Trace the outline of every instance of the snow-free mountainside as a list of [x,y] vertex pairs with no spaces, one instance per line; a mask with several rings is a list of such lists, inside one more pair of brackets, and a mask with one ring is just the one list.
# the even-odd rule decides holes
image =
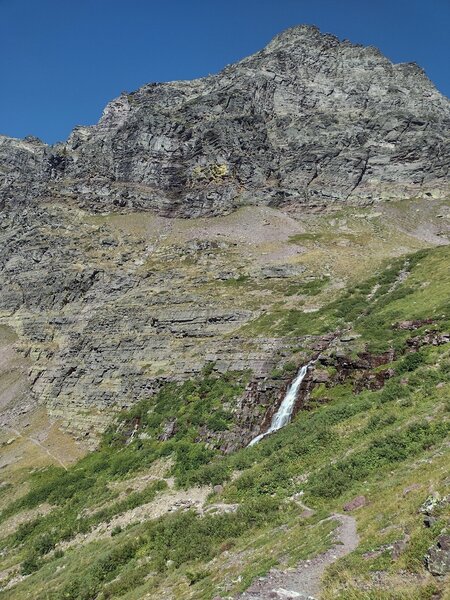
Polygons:
[[306,25],[279,34],[266,48],[212,76],[192,81],[150,84],[110,102],[97,126],[76,128],[67,141],[49,147],[36,138],[0,138],[0,596],[6,600],[239,600],[313,598],[349,600],[450,600],[450,105],[416,64],[394,65],[376,49],[353,44]]

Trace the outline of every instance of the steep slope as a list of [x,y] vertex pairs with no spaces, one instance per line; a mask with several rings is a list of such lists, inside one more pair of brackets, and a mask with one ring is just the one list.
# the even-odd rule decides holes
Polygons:
[[[201,600],[237,598],[249,587],[243,598],[285,598],[289,590],[317,593],[316,569],[332,564],[321,583],[323,599],[399,600],[449,597],[447,527],[450,511],[448,471],[450,343],[448,247],[414,253],[351,289],[313,315],[309,324],[346,322],[347,333],[319,355],[308,394],[303,394],[303,406],[293,423],[250,448],[225,456],[198,442],[198,433],[212,417],[226,419],[226,404],[245,384],[245,375],[233,373],[222,376],[205,371],[201,377],[179,386],[166,386],[158,395],[122,414],[103,439],[102,446],[66,471],[60,467],[5,475],[28,486],[14,497],[14,488],[5,487],[0,495],[2,599],[88,600],[94,598]],[[332,516],[345,510],[350,516],[352,540],[345,539],[345,551],[327,552],[343,534],[337,527],[342,518]],[[177,428],[167,437],[166,416],[176,419]],[[362,298],[367,298],[363,315],[358,310]],[[251,586],[256,577],[268,576]]]
[[[279,35],[264,49],[215,75],[194,81],[152,84],[112,101],[96,126],[76,128],[67,142],[48,147],[36,138],[0,140],[0,596],[6,600],[227,599],[260,595],[263,599],[321,590],[325,600],[395,600],[448,599],[449,543],[445,528],[449,518],[448,459],[450,195],[448,186],[450,105],[416,65],[394,65],[378,52],[301,25]],[[266,431],[296,371],[312,359],[313,363],[300,386],[292,423],[248,449],[249,440]],[[352,540],[343,537],[341,523],[351,524]],[[344,540],[342,553],[333,549]]]
[[[153,394],[168,381],[185,379],[199,373],[209,361],[217,372],[251,369],[252,379],[248,393],[233,407],[240,412],[243,431],[230,432],[225,446],[234,447],[245,442],[250,430],[259,426],[261,414],[255,403],[270,404],[284,386],[289,373],[272,381],[270,374],[291,360],[292,353],[304,349],[297,361],[304,360],[328,330],[309,329],[307,316],[349,283],[356,282],[390,258],[435,243],[446,242],[450,226],[447,201],[427,200],[425,212],[421,201],[407,201],[402,205],[382,205],[375,209],[347,209],[328,214],[305,214],[294,219],[278,210],[251,206],[229,216],[198,220],[165,219],[142,213],[93,217],[88,213],[48,203],[22,212],[3,215],[3,227],[0,231],[0,323],[14,329],[19,337],[14,348],[29,365],[23,374],[34,400],[42,404],[72,432],[95,443],[97,433],[103,429],[115,411]],[[293,332],[276,326],[278,319],[292,312],[304,326]],[[2,422],[14,421],[16,412],[7,407]]]
[[193,81],[147,85],[133,93],[125,93],[108,105],[98,126],[76,128],[67,142],[50,148],[34,140],[0,139],[0,154],[3,166],[0,180],[1,202],[14,204],[30,197],[60,197],[96,210],[130,206],[154,210],[163,215],[195,216],[224,214],[243,204],[298,205],[321,205],[333,202],[374,202],[381,198],[408,197],[425,193],[440,194],[446,186],[450,159],[448,139],[450,105],[416,64],[393,64],[375,48],[359,46],[319,32],[315,27],[299,26],[280,34],[264,49],[215,75]]
[[[349,281],[374,268],[387,258],[431,244],[445,243],[449,228],[445,190],[447,186],[449,105],[417,66],[392,64],[374,48],[364,48],[319,32],[315,27],[300,26],[280,34],[265,49],[214,76],[194,81],[149,85],[109,103],[98,126],[76,129],[66,143],[50,147],[34,139],[0,139],[0,250],[0,322],[14,329],[21,343],[15,348],[31,361],[28,384],[33,398],[43,403],[74,432],[95,434],[108,422],[110,412],[156,392],[169,378],[183,379],[199,372],[208,361],[215,361],[218,371],[251,369],[256,377],[265,377],[303,340],[264,335],[264,327],[251,336],[241,328],[274,306],[312,310]],[[272,206],[243,207],[229,217],[210,218],[188,224],[173,218],[228,213],[243,204]],[[256,426],[260,415],[244,402],[243,412],[249,419],[246,429]],[[393,207],[380,200],[404,196],[409,203]],[[355,203],[376,204],[374,209],[341,208]],[[337,211],[335,217],[313,213],[317,207]],[[241,431],[224,444],[234,446]]]

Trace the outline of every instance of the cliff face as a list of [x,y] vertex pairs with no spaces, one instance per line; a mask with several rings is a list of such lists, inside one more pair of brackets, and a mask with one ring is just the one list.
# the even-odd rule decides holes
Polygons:
[[417,64],[393,64],[375,48],[358,46],[319,32],[316,27],[300,26],[281,33],[263,50],[212,76],[197,80],[147,85],[130,94],[123,94],[109,104],[97,126],[76,128],[66,143],[49,147],[32,138],[21,141],[0,137],[0,202],[14,205],[36,197],[71,198],[80,206],[96,210],[129,207],[153,210],[162,215],[190,217],[224,214],[243,204],[296,205],[327,205],[332,202],[365,203],[387,198],[416,196],[424,193],[441,194],[445,188],[450,162],[450,152],[447,135],[450,123],[450,103],[435,88]]
[[[0,137],[0,597],[13,600],[60,598],[238,598],[318,595],[320,575],[324,598],[427,597],[444,597],[450,567],[449,496],[450,284],[449,105],[416,65],[393,65],[376,50],[345,43],[312,27],[298,27],[278,35],[265,49],[214,76],[195,81],[148,85],[109,103],[98,126],[76,128],[67,142],[49,147],[34,137],[21,140]],[[247,451],[232,455],[268,428],[300,366],[312,362],[298,390],[291,425]],[[340,538],[349,551],[359,543],[354,518],[361,538],[360,552],[322,577],[324,566],[343,554],[332,540]],[[332,531],[337,518],[353,526]],[[97,444],[98,451],[77,459]],[[359,508],[354,517],[339,514]],[[258,580],[241,595],[256,574]]]
[[[269,259],[257,261],[259,245],[243,239],[242,233],[231,237],[220,231],[207,233],[193,221],[193,229],[187,231],[179,220],[158,219],[151,215],[92,216],[86,212],[46,203],[39,207],[28,207],[18,213],[5,211],[0,220],[0,322],[19,333],[16,349],[23,360],[28,362],[28,378],[32,397],[46,405],[53,417],[60,417],[72,431],[99,431],[116,409],[150,396],[169,380],[190,378],[211,361],[219,371],[251,369],[255,376],[268,373],[278,359],[274,353],[292,343],[276,337],[251,339],[238,333],[241,327],[260,313],[265,289],[247,297],[239,287],[239,276],[261,284],[275,281],[263,270],[274,263]],[[287,286],[304,269],[295,266],[280,267],[277,262],[276,281]],[[289,234],[300,230],[293,220],[285,217],[286,233],[275,231],[286,248]],[[242,219],[261,225],[263,215],[241,215]],[[9,406],[4,415],[9,422],[18,413]],[[212,227],[219,225],[225,233],[233,224],[209,222]],[[275,228],[268,225],[264,228],[269,236]]]
[[[357,46],[320,33],[316,28],[301,26],[280,34],[264,50],[210,77],[194,81],[149,85],[110,102],[97,126],[76,128],[66,143],[49,146],[32,137],[21,141],[0,136],[0,325],[13,329],[20,338],[15,347],[27,369],[27,402],[36,398],[73,430],[99,429],[116,409],[152,395],[166,380],[189,378],[211,361],[219,372],[251,369],[254,380],[250,390],[268,388],[260,381],[290,358],[295,349],[304,351],[297,362],[308,356],[308,340],[270,329],[294,310],[299,320],[334,296],[349,280],[364,277],[385,259],[429,244],[446,242],[448,220],[442,219],[450,153],[445,137],[450,125],[450,106],[416,65],[393,65],[375,49]],[[249,430],[260,422],[262,413],[253,404],[240,412]],[[417,206],[406,213],[380,200],[413,197]],[[310,208],[321,206],[334,209],[317,216]],[[246,329],[259,316],[261,325]]]

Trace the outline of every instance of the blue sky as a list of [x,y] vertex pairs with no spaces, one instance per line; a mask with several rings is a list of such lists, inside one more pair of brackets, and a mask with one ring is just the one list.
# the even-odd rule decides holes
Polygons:
[[33,134],[50,143],[65,139],[76,124],[95,124],[107,102],[125,90],[130,91],[147,82],[192,78],[216,72],[225,66],[261,48],[276,34],[287,27],[302,23],[316,24],[322,30],[359,43],[376,45],[394,62],[415,61],[422,66],[441,92],[450,97],[449,61],[450,57],[450,0],[294,0],[0,0],[0,133],[17,137]]

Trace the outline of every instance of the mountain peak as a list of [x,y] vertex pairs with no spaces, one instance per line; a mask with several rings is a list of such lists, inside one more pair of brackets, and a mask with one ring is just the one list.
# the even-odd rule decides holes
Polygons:
[[0,138],[0,154],[6,167],[0,174],[0,201],[6,202],[52,195],[77,198],[77,203],[95,210],[129,207],[153,210],[163,215],[192,217],[230,212],[242,204],[327,205],[331,202],[373,203],[386,197],[403,198],[429,193],[446,193],[450,154],[445,134],[450,125],[450,104],[414,64],[394,65],[375,48],[356,45],[321,31],[314,25],[298,25],[281,32],[261,51],[229,67],[217,75],[196,80],[144,86],[132,94],[125,93],[108,104],[98,125],[76,129],[65,144],[49,147],[32,144],[12,144]]
[[275,35],[271,42],[270,41],[269,46],[273,45],[288,44],[294,43],[305,40],[318,40],[316,41],[327,39],[334,40],[339,43],[339,39],[334,35],[326,33],[322,33],[320,29],[316,25],[308,24],[300,24],[288,28]]

